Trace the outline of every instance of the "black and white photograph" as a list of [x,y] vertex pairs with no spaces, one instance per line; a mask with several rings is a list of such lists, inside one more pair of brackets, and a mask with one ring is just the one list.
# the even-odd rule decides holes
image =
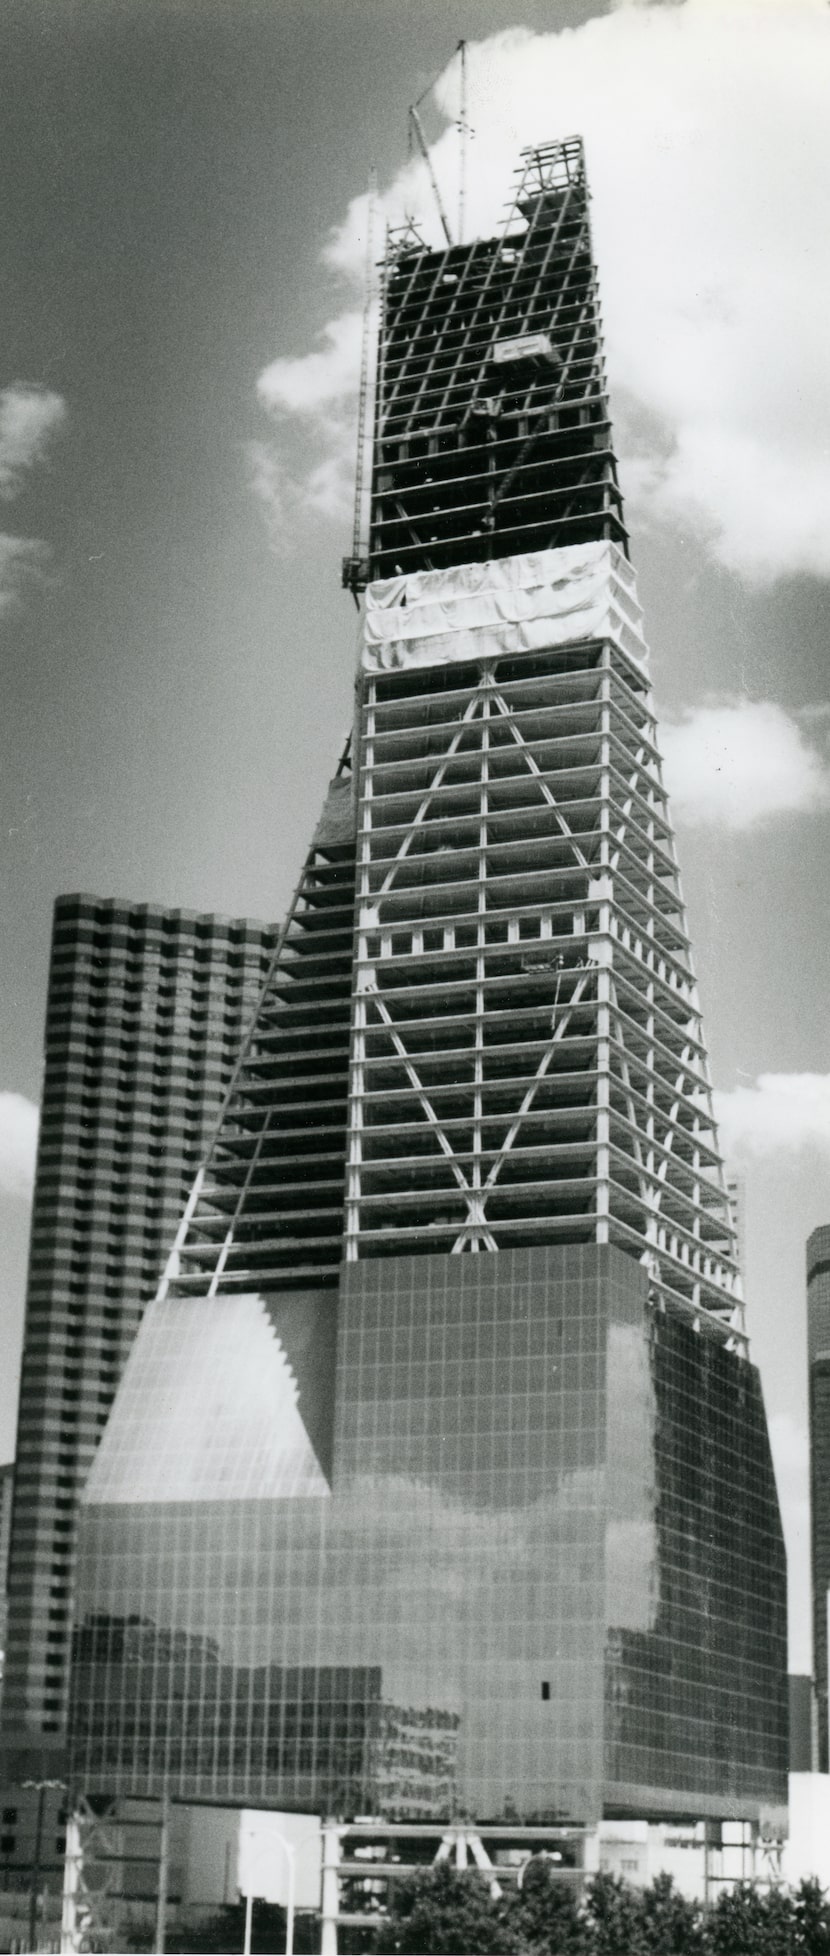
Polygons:
[[16,1956],[166,1952],[364,1956],[830,1956],[830,3],[811,0],[0,0],[0,1884],[0,1950]]

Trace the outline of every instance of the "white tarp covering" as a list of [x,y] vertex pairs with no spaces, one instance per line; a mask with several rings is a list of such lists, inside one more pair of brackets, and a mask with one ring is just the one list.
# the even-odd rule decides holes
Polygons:
[[458,662],[482,656],[530,652],[594,638],[609,638],[641,665],[647,657],[633,571],[617,545],[602,541],[390,578],[367,586],[361,662],[366,671],[379,671]]

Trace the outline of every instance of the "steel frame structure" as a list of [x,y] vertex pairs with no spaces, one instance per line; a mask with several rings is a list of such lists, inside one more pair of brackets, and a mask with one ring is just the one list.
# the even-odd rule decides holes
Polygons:
[[[655,1289],[742,1332],[740,1274],[712,1110],[711,1086],[648,681],[625,633],[519,658],[482,657],[471,666],[361,676],[356,913],[352,938],[353,847],[343,830],[317,830],[211,1150],[191,1195],[159,1294],[336,1284],[340,1258],[479,1249],[546,1241],[613,1242],[648,1262]],[[409,227],[388,246],[383,282],[370,549],[359,575],[439,567],[586,541],[616,543],[625,612],[640,630],[610,435],[582,143],[576,138],[525,152],[501,238],[430,253]],[[543,334],[553,350],[552,362],[493,364],[493,348]],[[423,485],[434,498],[435,536],[424,537]]]
[[[356,590],[369,580],[417,568],[435,568],[601,537],[627,544],[605,387],[601,329],[591,245],[585,164],[581,138],[525,150],[502,236],[432,252],[410,229],[390,241],[382,281],[382,316],[376,394],[370,559],[347,559],[343,580]],[[504,362],[498,357],[516,336],[526,343]],[[540,334],[550,348],[545,358],[531,344]]]
[[218,1292],[336,1285],[341,1257],[354,885],[354,847],[350,801],[350,744],[348,740],[277,944],[271,966],[208,1153],[194,1184],[157,1295],[214,1295]]
[[734,1316],[741,1294],[726,1190],[714,1132],[710,1080],[647,678],[617,643],[595,641],[541,654],[367,677],[358,828],[358,904],[346,1218],[346,1258],[443,1250],[457,1253],[548,1241],[609,1241],[648,1259],[655,1284],[692,1307]]
[[520,1885],[530,1857],[544,1855],[552,1871],[563,1882],[580,1891],[592,1860],[597,1838],[589,1829],[577,1826],[567,1827],[478,1826],[467,1822],[434,1825],[363,1820],[344,1825],[328,1818],[322,1828],[322,1956],[337,1956],[340,1927],[376,1928],[395,1882],[446,1862],[458,1869],[476,1868],[490,1894],[496,1899],[511,1885]]

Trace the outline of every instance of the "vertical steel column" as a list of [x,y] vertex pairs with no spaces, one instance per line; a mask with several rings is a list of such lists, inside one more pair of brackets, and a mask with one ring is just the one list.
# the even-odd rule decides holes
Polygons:
[[338,1956],[339,1884],[339,1869],[341,1857],[341,1830],[336,1819],[330,1816],[322,1824],[322,1884],[321,1907],[322,1921],[321,1956]]
[[[482,1123],[483,1099],[485,990],[487,911],[487,866],[489,795],[489,726],[490,704],[489,695],[485,693],[482,710],[478,845],[478,887],[477,898],[475,1027],[473,1133],[473,1158],[471,1166],[471,1182],[474,1189],[480,1192],[482,1185]],[[480,1235],[476,1232],[470,1235],[470,1251],[478,1252],[480,1248]]]
[[[612,974],[610,962],[597,972],[597,1142],[596,1241],[601,1244],[609,1242],[610,1194],[610,1116],[611,1020]],[[611,765],[611,648],[606,642],[602,651],[602,668],[600,726],[600,798],[599,821],[602,849],[607,849],[607,838],[610,827]],[[602,880],[605,887],[599,918],[599,930],[610,946],[610,875],[606,871]]]
[[71,1809],[67,1818],[65,1838],[65,1852],[62,1897],[60,1948],[61,1956],[75,1956],[81,1945],[81,1926],[79,1920],[78,1901],[81,1888],[81,1837],[80,1826],[76,1811]]
[[166,1931],[169,1866],[169,1833],[170,1801],[169,1794],[165,1791],[161,1797],[158,1881],[155,1940],[155,1956],[164,1956],[166,1945]]
[[345,1261],[357,1261],[361,1211],[367,1011],[360,978],[368,963],[369,945],[366,927],[366,915],[371,896],[372,833],[376,680],[370,677],[366,682],[365,739],[363,750],[357,752],[355,774],[358,793],[356,886],[355,969],[357,980],[354,995],[349,1081],[349,1104],[344,1239]]

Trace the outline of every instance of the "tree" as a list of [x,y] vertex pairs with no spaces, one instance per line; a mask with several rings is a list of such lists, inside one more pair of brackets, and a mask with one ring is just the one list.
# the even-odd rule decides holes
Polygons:
[[678,1891],[670,1874],[660,1873],[642,1893],[642,1947],[651,1956],[695,1956],[704,1949],[700,1909]]
[[785,1891],[772,1890],[767,1897],[752,1883],[746,1882],[720,1894],[707,1922],[707,1946],[714,1956],[790,1956],[794,1947],[795,1915],[792,1900]]
[[447,1863],[440,1863],[427,1871],[415,1871],[412,1876],[390,1884],[390,1913],[378,1928],[375,1948],[392,1956],[467,1956],[521,1956],[521,1945],[509,1939],[504,1909],[491,1895],[485,1879],[473,1870],[456,1871]]
[[533,1956],[587,1956],[588,1946],[586,1926],[580,1913],[573,1884],[554,1872],[549,1861],[541,1855],[531,1857],[526,1865],[521,1886],[507,1898],[504,1913],[507,1928],[519,1945],[533,1952]]
[[768,1890],[766,1896],[766,1939],[762,1956],[793,1956],[795,1941],[795,1913],[793,1899],[789,1891],[782,1888],[773,1887]]
[[830,1903],[816,1879],[803,1879],[793,1897],[793,1949],[797,1956],[830,1956]]
[[645,1922],[642,1895],[618,1876],[600,1872],[589,1881],[586,1891],[586,1915],[591,1937],[588,1945],[594,1956],[645,1956],[645,1952],[653,1946],[645,1943]]

